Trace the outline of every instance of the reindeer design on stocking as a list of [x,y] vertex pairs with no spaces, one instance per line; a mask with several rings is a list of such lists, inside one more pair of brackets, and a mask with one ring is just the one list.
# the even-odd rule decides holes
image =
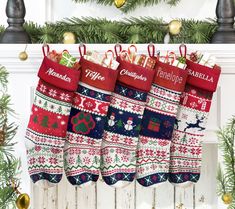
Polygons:
[[200,126],[201,123],[203,123],[203,121],[205,118],[205,116],[202,116],[200,119],[197,113],[196,116],[196,120],[197,118],[196,123],[188,123],[186,122],[187,125],[185,129],[184,128],[184,133],[187,129],[194,128],[198,128],[200,132],[201,131],[205,130],[205,127]]

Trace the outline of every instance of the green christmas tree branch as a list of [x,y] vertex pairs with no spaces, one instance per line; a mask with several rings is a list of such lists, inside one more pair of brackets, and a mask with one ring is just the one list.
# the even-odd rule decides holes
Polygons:
[[8,73],[4,67],[0,65],[0,208],[2,209],[15,208],[16,192],[12,186],[12,182],[19,183],[17,176],[19,168],[19,160],[15,158],[13,153],[14,151],[13,147],[15,143],[12,141],[15,135],[17,130],[17,126],[13,123],[9,123],[8,118],[9,114],[14,114],[14,112],[10,106],[10,97],[7,93]]
[[[127,13],[134,10],[139,7],[143,6],[145,6],[143,7],[156,5],[162,2],[164,2],[172,6],[175,6],[181,0],[126,0],[126,3],[120,8],[119,8],[122,12]],[[108,6],[114,5],[114,0],[73,0],[74,2],[79,3],[96,2],[97,4],[106,5],[110,5]]]
[[[54,23],[48,23],[41,25],[31,22],[25,24],[25,28],[30,35],[33,43],[63,43],[63,36],[64,32],[72,32],[76,35],[77,39],[76,43],[126,43],[134,43],[136,44],[153,42],[154,43],[164,43],[164,38],[168,31],[168,23],[160,19],[147,17],[135,18],[130,18],[119,21],[113,21],[102,18],[94,18],[88,17],[84,18],[80,18],[72,17],[74,18],[67,19]],[[217,25],[214,20],[209,19],[205,21],[188,20],[182,19],[182,28],[180,34],[175,36],[171,36],[170,43],[210,43],[211,38],[217,27]],[[4,31],[0,28],[0,33]]]
[[229,205],[228,209],[234,209],[235,207],[235,155],[235,149],[234,145],[235,141],[235,117],[233,117],[230,121],[225,128],[221,129],[217,132],[217,135],[219,139],[219,147],[222,153],[223,163],[223,167],[222,169],[220,165],[218,168],[217,176],[218,184],[218,195],[222,195],[227,193],[231,194],[233,198],[233,202]]

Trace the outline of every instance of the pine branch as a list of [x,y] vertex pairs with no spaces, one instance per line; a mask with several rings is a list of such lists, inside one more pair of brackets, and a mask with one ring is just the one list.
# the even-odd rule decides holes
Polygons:
[[232,194],[233,198],[233,203],[227,208],[234,208],[235,206],[235,154],[234,148],[235,140],[235,117],[232,117],[232,118],[225,128],[221,129],[217,132],[217,135],[219,139],[219,148],[221,149],[223,160],[223,168],[224,172],[219,166],[217,174],[218,186],[218,193],[219,195],[223,194],[228,193]]
[[217,188],[217,194],[220,196],[226,193],[226,189],[225,184],[227,183],[225,183],[226,181],[222,170],[220,164],[219,164],[217,172],[217,179],[218,183]]
[[[145,6],[143,7],[156,5],[162,2],[164,2],[172,6],[178,5],[176,4],[181,1],[179,0],[126,0],[126,3],[119,9],[125,13],[127,13],[134,10],[139,7],[143,6]],[[114,5],[114,0],[73,0],[74,2],[79,3],[96,2],[97,4],[106,5],[110,5],[108,6]]]
[[[164,38],[168,31],[168,23],[164,22],[163,20],[149,17],[130,18],[119,21],[113,21],[102,18],[94,18],[90,17],[82,18],[73,17],[62,20],[55,23],[47,23],[44,25],[40,26],[35,23],[30,22],[24,25],[26,30],[30,35],[33,43],[63,43],[63,34],[66,32],[73,32],[77,38],[76,43],[117,43],[147,43],[151,42],[156,43],[164,43]],[[179,35],[171,37],[171,43],[209,43],[213,34],[217,27],[215,21],[209,19],[205,21],[186,20],[182,19],[182,29]]]
[[9,123],[8,119],[9,113],[14,114],[14,110],[10,106],[10,96],[7,94],[8,74],[7,70],[4,67],[0,66],[0,88],[1,86],[0,93],[0,209],[6,209],[15,208],[16,193],[11,185],[11,181],[18,182],[17,176],[19,171],[19,160],[15,158],[14,153],[14,144],[13,139],[15,135],[17,130],[17,126],[13,123]]

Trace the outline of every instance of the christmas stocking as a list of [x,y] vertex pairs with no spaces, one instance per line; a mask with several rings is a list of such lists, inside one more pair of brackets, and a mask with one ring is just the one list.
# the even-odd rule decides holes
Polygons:
[[64,160],[65,172],[68,180],[72,185],[83,186],[91,184],[98,180],[100,167],[100,154],[103,130],[110,100],[111,93],[114,89],[118,73],[118,70],[105,67],[85,59],[86,55],[80,59],[80,62],[82,71],[81,76],[81,80],[73,101],[72,109],[70,114],[67,132],[67,137],[64,149]]
[[188,75],[186,87],[181,99],[174,130],[172,140],[170,151],[170,166],[169,181],[176,184],[184,186],[190,185],[193,182],[198,182],[200,175],[202,149],[202,140],[205,132],[207,120],[213,94],[216,90],[220,72],[219,66],[209,67],[187,60],[187,67]]
[[[51,60],[45,56],[44,48],[43,46],[44,58],[38,73],[40,79],[36,91],[29,122],[26,133],[26,143],[28,162],[28,168],[32,182],[45,186],[52,186],[61,180],[63,171],[63,150],[66,133],[68,119],[71,107],[72,100],[75,89],[76,91],[80,73],[80,71],[64,66]],[[49,47],[47,46],[48,51],[49,53]]]
[[[169,64],[158,61],[156,65],[156,71],[155,78],[147,97],[147,103],[142,122],[137,153],[137,181],[142,185],[147,187],[158,183],[165,182],[168,178],[170,155],[170,146],[173,129],[176,116],[180,99],[180,96],[184,89],[187,76],[186,70],[180,68]],[[183,68],[185,67],[185,63],[180,63],[177,59],[173,63]]]
[[103,179],[108,185],[112,185],[116,187],[122,187],[133,181],[136,173],[136,150],[142,117],[144,110],[146,101],[147,93],[150,89],[154,74],[154,70],[145,68],[117,58],[120,63],[120,71],[117,83],[113,95],[112,95],[110,107],[108,113],[108,117],[103,137],[101,156],[101,171]]

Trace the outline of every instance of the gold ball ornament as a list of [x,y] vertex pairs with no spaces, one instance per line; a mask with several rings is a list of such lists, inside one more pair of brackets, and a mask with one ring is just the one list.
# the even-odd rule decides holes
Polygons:
[[24,61],[28,59],[28,55],[26,51],[23,51],[19,53],[19,59],[22,61]]
[[233,199],[231,194],[229,193],[224,193],[226,194],[223,194],[222,199],[224,203],[224,204],[228,205],[232,203]]
[[63,35],[63,43],[66,44],[75,44],[76,42],[76,38],[74,33],[70,32],[65,32]]
[[121,8],[126,2],[128,0],[114,0],[114,3],[117,8]]
[[181,30],[182,24],[180,21],[176,20],[172,20],[169,24],[168,26],[169,28],[169,32],[173,35],[178,35],[179,34]]
[[28,194],[24,193],[25,194],[20,194],[17,199],[16,201],[16,205],[18,209],[28,209],[30,205],[30,198]]

